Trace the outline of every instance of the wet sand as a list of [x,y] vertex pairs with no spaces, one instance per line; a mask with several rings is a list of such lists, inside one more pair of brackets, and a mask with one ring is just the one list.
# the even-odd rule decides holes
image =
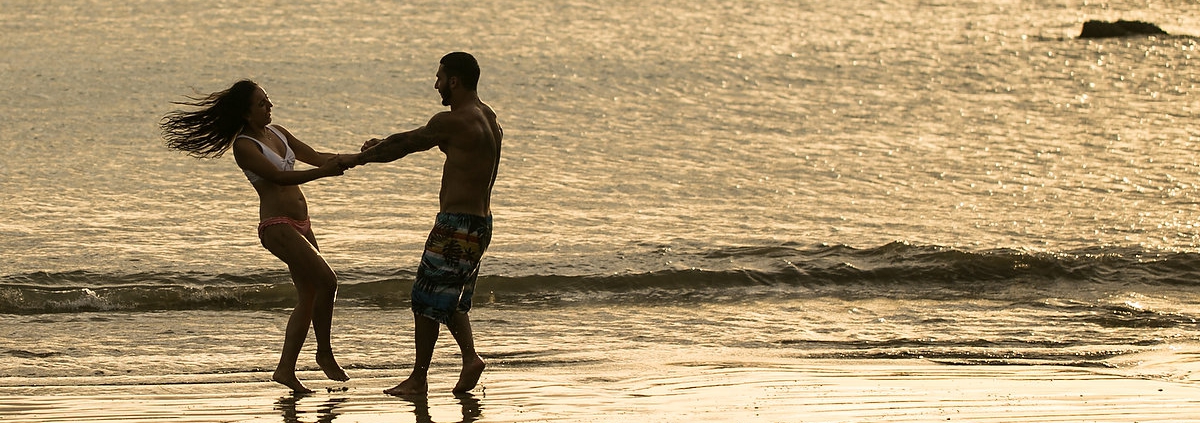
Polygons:
[[162,422],[579,422],[603,421],[672,422],[919,422],[942,421],[995,422],[1178,422],[1200,420],[1200,386],[1187,382],[1131,377],[1107,369],[1017,365],[946,365],[923,360],[758,360],[731,352],[718,359],[709,353],[702,359],[661,360],[650,354],[647,361],[629,359],[622,365],[559,364],[542,366],[508,365],[496,358],[472,395],[451,395],[457,369],[435,369],[431,374],[431,393],[423,398],[388,397],[381,392],[403,378],[393,370],[349,369],[353,380],[345,384],[320,380],[318,372],[300,372],[316,394],[300,397],[289,396],[284,388],[267,381],[269,373],[210,375],[184,380],[104,377],[108,385],[92,385],[88,378],[61,379],[56,386],[19,386],[19,379],[7,378],[0,389],[0,422],[70,422],[85,421]]

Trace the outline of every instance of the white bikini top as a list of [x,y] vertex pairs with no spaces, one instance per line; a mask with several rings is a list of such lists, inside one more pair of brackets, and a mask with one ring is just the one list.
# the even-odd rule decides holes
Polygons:
[[[277,169],[285,171],[290,171],[294,169],[295,155],[287,141],[287,138],[278,130],[272,126],[267,126],[272,132],[282,140],[285,146],[285,156],[281,157],[272,149],[268,147],[260,141],[252,137],[245,135],[238,135],[238,138],[247,138],[259,144],[260,148],[267,159],[275,165]],[[248,170],[243,170],[247,178],[253,184],[266,180],[255,173]]]

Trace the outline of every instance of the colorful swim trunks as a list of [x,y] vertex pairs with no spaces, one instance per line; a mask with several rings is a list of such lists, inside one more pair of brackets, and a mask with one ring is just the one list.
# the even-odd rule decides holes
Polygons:
[[480,261],[490,242],[492,230],[492,218],[460,213],[439,213],[427,240],[412,292],[412,308],[415,313],[447,325],[453,312],[469,312],[479,269]]

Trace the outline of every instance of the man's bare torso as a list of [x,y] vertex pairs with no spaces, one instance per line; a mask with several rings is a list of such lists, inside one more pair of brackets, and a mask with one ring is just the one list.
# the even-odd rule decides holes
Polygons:
[[478,101],[473,104],[450,111],[448,116],[454,120],[456,131],[439,147],[446,156],[443,171],[442,185],[439,197],[441,212],[460,213],[487,216],[491,214],[490,197],[497,173],[503,134],[495,113],[488,105]]

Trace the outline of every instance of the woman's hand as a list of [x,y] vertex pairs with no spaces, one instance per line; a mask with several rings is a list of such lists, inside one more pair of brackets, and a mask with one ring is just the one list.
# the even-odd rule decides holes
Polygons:
[[318,169],[323,176],[338,176],[343,175],[347,167],[344,167],[339,155],[336,155],[330,159],[325,161]]

